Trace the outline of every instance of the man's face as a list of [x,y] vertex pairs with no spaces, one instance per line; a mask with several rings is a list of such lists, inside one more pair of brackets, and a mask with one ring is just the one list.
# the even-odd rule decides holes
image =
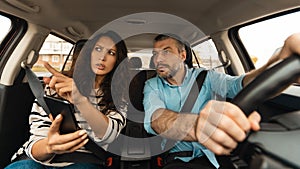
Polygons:
[[160,77],[165,78],[170,78],[174,77],[180,68],[183,68],[184,63],[183,63],[186,57],[185,51],[181,49],[178,49],[177,45],[175,40],[171,38],[163,40],[159,41],[158,41],[154,43],[153,56],[153,61],[156,68],[156,71]]

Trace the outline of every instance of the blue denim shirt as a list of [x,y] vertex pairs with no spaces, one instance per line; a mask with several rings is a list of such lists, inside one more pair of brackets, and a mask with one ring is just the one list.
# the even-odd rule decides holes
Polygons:
[[[157,134],[151,127],[151,117],[155,110],[160,108],[167,109],[171,110],[175,112],[180,112],[181,109],[198,74],[203,70],[203,68],[191,69],[186,68],[186,74],[182,84],[179,86],[169,84],[166,80],[157,76],[147,81],[144,88],[144,98],[143,102],[145,110],[145,114],[144,125],[146,131],[152,134],[157,135]],[[200,110],[204,107],[209,100],[221,100],[225,101],[226,97],[229,98],[233,98],[242,88],[242,81],[245,75],[239,76],[231,76],[211,70],[209,70],[206,77],[199,95],[191,111],[191,113],[199,114]],[[169,152],[188,151],[193,151],[193,157],[177,157],[186,163],[196,157],[201,157],[202,155],[206,155],[212,164],[218,169],[219,165],[213,153],[198,142],[194,142],[178,141],[176,145]],[[163,149],[166,140],[161,144]]]

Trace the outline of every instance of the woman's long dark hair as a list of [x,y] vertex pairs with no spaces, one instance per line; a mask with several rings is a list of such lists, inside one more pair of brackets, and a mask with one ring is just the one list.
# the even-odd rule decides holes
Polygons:
[[[113,102],[111,90],[112,90],[112,86],[116,86],[120,87],[124,84],[122,79],[126,79],[127,74],[125,68],[127,68],[127,63],[119,64],[125,59],[126,63],[127,61],[127,48],[124,42],[120,36],[116,33],[112,31],[101,33],[95,35],[87,41],[80,54],[77,61],[75,68],[73,77],[76,85],[80,93],[88,98],[91,94],[91,92],[94,88],[94,85],[96,76],[94,72],[92,71],[91,66],[91,54],[97,41],[103,36],[111,38],[115,44],[116,48],[116,58],[117,56],[116,62],[112,71],[107,74],[104,78],[102,82],[99,87],[103,93],[103,97],[99,105],[105,105],[105,110],[101,110],[104,114],[108,109],[116,109],[116,105],[120,104],[122,99],[123,94],[121,89],[125,89],[123,87],[118,89],[113,87],[114,90],[121,90],[118,93],[119,98]],[[118,66],[122,66],[124,70],[117,73],[118,79],[117,84],[111,84],[114,73]]]

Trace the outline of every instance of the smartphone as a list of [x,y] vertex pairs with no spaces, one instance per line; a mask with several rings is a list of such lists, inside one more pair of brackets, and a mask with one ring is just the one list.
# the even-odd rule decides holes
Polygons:
[[63,116],[63,120],[60,126],[60,132],[61,134],[65,134],[77,131],[79,128],[78,123],[77,125],[76,119],[74,113],[75,112],[74,105],[69,102],[66,100],[61,99],[49,96],[44,96],[45,101],[54,119],[57,115],[61,114]]

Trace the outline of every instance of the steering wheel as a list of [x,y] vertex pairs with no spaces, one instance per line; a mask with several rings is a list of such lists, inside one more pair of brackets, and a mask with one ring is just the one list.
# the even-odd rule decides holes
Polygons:
[[[263,102],[279,93],[285,89],[295,81],[300,75],[300,56],[295,54],[294,54],[279,63],[270,68],[263,72],[258,76],[243,89],[233,98],[232,103],[236,105],[248,116]],[[249,143],[247,139],[244,142],[240,143],[237,148],[233,152],[233,156],[238,156],[245,161],[247,161],[250,159],[245,159],[244,153],[252,150],[249,150]],[[285,144],[281,142],[280,144]],[[255,133],[258,134],[259,132]]]
[[258,76],[243,89],[233,98],[232,103],[238,106],[247,116],[255,110],[256,106],[260,104],[266,100],[274,96],[278,93],[285,89],[297,79],[300,75],[300,56],[295,54],[263,72]]

